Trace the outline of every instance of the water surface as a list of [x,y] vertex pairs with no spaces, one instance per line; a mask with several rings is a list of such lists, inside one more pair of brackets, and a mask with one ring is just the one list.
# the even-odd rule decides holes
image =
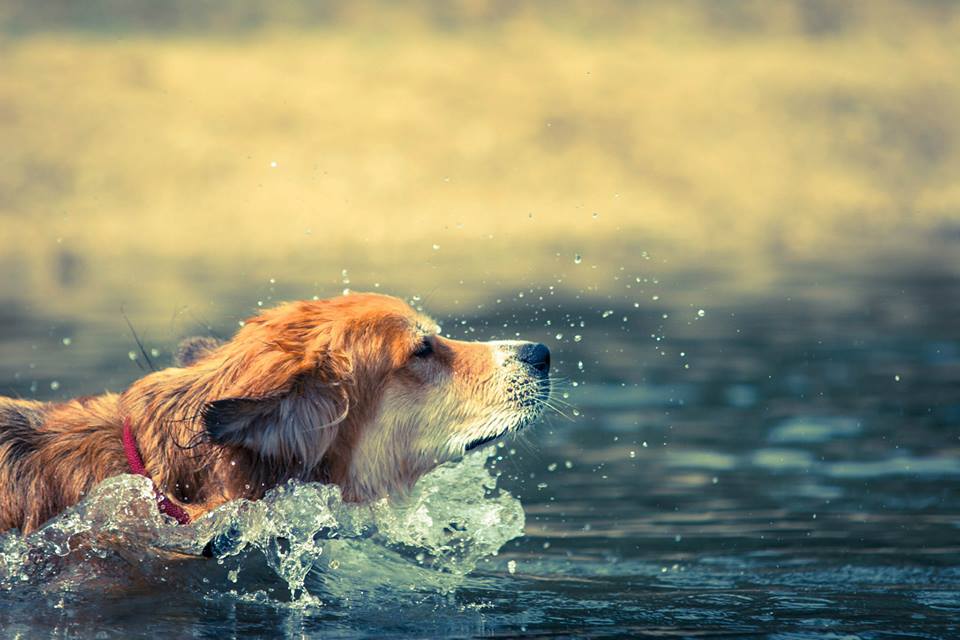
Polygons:
[[[960,635],[960,397],[960,279],[928,270],[884,278],[859,276],[790,282],[754,298],[723,298],[687,287],[681,291],[640,271],[621,274],[599,296],[540,285],[492,296],[483,305],[439,316],[448,335],[478,339],[524,337],[550,343],[562,382],[556,391],[563,412],[492,452],[485,468],[476,457],[443,470],[420,488],[434,500],[419,511],[390,506],[377,514],[353,512],[314,487],[293,488],[240,524],[250,546],[222,562],[173,562],[131,551],[130,541],[163,525],[135,496],[146,489],[131,478],[107,489],[131,496],[133,513],[110,512],[119,544],[70,551],[87,555],[83,571],[46,566],[46,574],[24,576],[10,564],[0,599],[0,623],[7,634],[22,637],[165,634],[180,637],[278,636],[283,637],[510,637],[599,637],[948,638]],[[0,364],[6,392],[53,398],[98,390],[108,380],[115,389],[139,373],[125,352],[135,348],[116,321],[100,330],[89,369],[63,369],[54,380],[30,372],[56,370],[72,328],[67,318],[37,322],[9,307],[4,344],[34,345],[30,356]],[[10,533],[1,540],[7,558],[23,558],[25,541]],[[33,553],[52,560],[62,532],[34,545]],[[234,512],[208,526],[223,531],[238,521]],[[173,342],[156,340],[158,362],[166,359]],[[229,334],[228,318],[215,330]],[[256,302],[237,298],[238,309]]]

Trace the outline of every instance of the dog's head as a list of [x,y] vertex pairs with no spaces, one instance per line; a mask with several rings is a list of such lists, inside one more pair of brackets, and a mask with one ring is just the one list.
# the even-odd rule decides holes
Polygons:
[[418,477],[435,466],[520,429],[538,417],[549,397],[549,351],[544,345],[518,341],[466,342],[441,337],[437,324],[396,298],[374,294],[355,294],[326,300],[289,303],[247,321],[232,340],[201,358],[198,364],[216,375],[213,396],[203,412],[203,423],[210,440],[222,446],[251,452],[260,463],[282,470],[291,477],[320,478],[340,485],[348,499],[360,500],[378,497],[411,485]]

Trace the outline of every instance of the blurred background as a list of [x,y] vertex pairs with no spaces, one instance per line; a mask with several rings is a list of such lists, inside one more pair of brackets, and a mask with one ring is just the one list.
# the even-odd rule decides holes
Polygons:
[[[671,290],[664,302],[702,305],[778,294],[787,283],[826,286],[847,275],[858,279],[919,272],[953,278],[958,268],[960,181],[960,6],[936,0],[909,2],[513,2],[494,0],[394,2],[168,2],[3,0],[0,4],[0,247],[3,385],[30,378],[48,387],[54,376],[125,356],[130,342],[121,307],[154,348],[168,350],[177,337],[215,325],[226,334],[260,302],[336,294],[346,287],[422,296],[438,317],[534,287],[588,302],[609,298],[616,277],[656,277]],[[845,305],[856,288],[847,287],[836,299]],[[100,389],[96,378],[82,390]]]
[[[946,0],[644,1],[305,1],[0,0],[0,394],[53,399],[120,389],[153,366],[168,366],[178,338],[199,333],[228,337],[242,319],[280,301],[366,290],[394,293],[431,312],[454,338],[534,338],[553,350],[560,412],[508,454],[500,484],[523,499],[527,534],[479,569],[472,581],[425,622],[412,607],[330,608],[344,634],[373,630],[421,633],[615,629],[614,635],[710,628],[730,634],[908,629],[928,637],[957,637],[960,602],[960,397],[960,4]],[[147,602],[169,624],[253,625],[263,634],[329,632],[327,618],[284,618],[278,609],[197,601],[197,589],[236,594],[235,584],[215,581]],[[81,629],[89,615],[124,621],[129,602],[75,614],[25,601],[0,627]]]

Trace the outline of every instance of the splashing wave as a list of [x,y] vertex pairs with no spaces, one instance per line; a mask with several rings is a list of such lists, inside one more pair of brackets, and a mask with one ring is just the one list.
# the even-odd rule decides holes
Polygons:
[[[178,526],[157,511],[150,482],[140,476],[126,475],[111,478],[98,485],[84,500],[27,537],[13,531],[0,535],[0,591],[40,590],[45,592],[130,589],[183,579],[186,588],[201,585],[207,595],[317,605],[330,598],[351,600],[385,588],[420,589],[449,592],[484,558],[495,555],[506,542],[523,534],[524,516],[520,501],[496,487],[496,480],[485,467],[486,456],[476,455],[442,466],[424,476],[403,500],[383,500],[366,506],[344,503],[337,486],[292,482],[277,488],[255,503],[243,500],[228,503],[188,526]],[[202,551],[210,540],[218,558],[202,559]]]

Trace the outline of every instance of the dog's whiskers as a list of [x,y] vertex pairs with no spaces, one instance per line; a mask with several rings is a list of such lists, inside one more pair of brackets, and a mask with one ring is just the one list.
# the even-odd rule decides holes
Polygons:
[[559,407],[554,404],[552,400],[538,399],[537,401],[539,405],[546,408],[551,410],[557,414],[572,422],[575,420],[572,417],[568,415]]

